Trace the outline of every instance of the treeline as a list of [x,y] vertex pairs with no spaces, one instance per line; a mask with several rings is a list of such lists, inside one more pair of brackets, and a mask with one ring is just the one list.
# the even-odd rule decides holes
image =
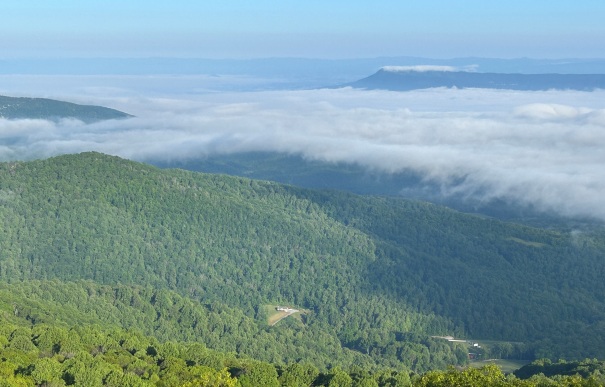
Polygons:
[[[307,362],[297,362],[286,365],[277,365],[210,350],[200,343],[162,342],[137,332],[89,325],[69,329],[50,324],[42,324],[32,327],[3,323],[0,327],[0,386],[101,386],[124,387],[158,386],[165,387],[239,386],[246,387],[270,386],[387,387],[407,386],[422,387],[480,386],[523,387],[553,386],[596,386],[605,384],[602,362],[588,361],[564,368],[564,374],[551,374],[562,366],[554,364],[534,364],[526,379],[521,379],[512,374],[504,375],[496,365],[488,365],[479,369],[469,368],[462,370],[432,371],[422,374],[414,374],[390,369],[370,370],[355,366],[345,370],[339,367],[323,372]],[[548,377],[542,371],[550,372]]]
[[601,364],[601,368],[590,373],[558,374],[552,374],[547,376],[543,373],[528,373],[526,378],[519,378],[514,374],[505,374],[495,365],[487,365],[480,368],[468,368],[464,370],[458,370],[451,368],[446,371],[431,371],[414,379],[413,384],[414,387],[450,387],[454,386],[465,387],[553,387],[561,386],[570,387],[595,387],[605,385],[605,376],[602,372],[604,366]]
[[198,343],[161,342],[137,332],[88,326],[67,329],[53,325],[42,324],[31,328],[3,323],[0,327],[0,386],[109,386],[120,387],[143,386],[269,386],[345,385],[340,381],[351,383],[356,379],[358,385],[409,386],[409,373],[390,370],[370,372],[358,367],[348,373],[337,367],[323,373],[309,363],[295,363],[285,366],[278,366],[248,358],[238,358],[231,354],[213,351]]
[[[320,192],[247,179],[156,168],[96,153],[87,153],[29,162],[0,163],[0,280],[23,287],[31,280],[92,281],[114,287],[119,284],[141,286],[141,300],[156,300],[146,289],[177,291],[182,299],[172,303],[197,302],[206,311],[209,322],[224,310],[226,325],[212,320],[206,339],[208,347],[221,348],[279,363],[309,358],[321,369],[335,363],[407,367],[417,372],[468,362],[467,348],[430,338],[431,334],[525,342],[527,357],[605,357],[605,297],[604,238],[602,233],[575,233],[532,228],[464,214],[429,204],[399,199],[365,197],[335,192]],[[287,319],[272,328],[264,327],[263,304],[286,304],[311,310],[303,323]],[[181,311],[165,309],[154,335],[170,332]],[[47,300],[41,293],[39,305],[31,308],[33,320],[45,318],[35,314]],[[264,353],[252,340],[258,337],[258,343],[277,342]],[[154,306],[145,308],[149,316],[158,312]],[[180,334],[197,336],[199,332],[183,330]],[[170,340],[190,339],[179,335]]]
[[162,342],[169,341],[196,342],[214,350],[242,355],[277,364],[284,364],[304,360],[323,370],[336,366],[349,367],[355,364],[370,369],[377,368],[376,363],[370,356],[344,348],[333,334],[316,328],[310,328],[293,319],[287,319],[272,327],[268,326],[266,321],[245,315],[242,311],[218,302],[206,304],[181,296],[173,291],[146,287],[121,285],[115,286],[99,285],[91,281],[65,282],[56,280],[48,281],[32,280],[24,283],[0,284],[0,315],[5,322],[36,327],[42,324],[53,324],[69,329],[73,327],[89,325],[110,326],[122,329],[131,329],[141,332]]
[[566,376],[580,376],[583,378],[595,378],[601,381],[601,385],[605,385],[605,361],[600,361],[596,359],[586,359],[578,361],[569,361],[561,360],[554,362],[548,359],[540,359],[522,367],[514,372],[517,377],[525,379],[530,378],[536,375],[543,375],[547,377]]

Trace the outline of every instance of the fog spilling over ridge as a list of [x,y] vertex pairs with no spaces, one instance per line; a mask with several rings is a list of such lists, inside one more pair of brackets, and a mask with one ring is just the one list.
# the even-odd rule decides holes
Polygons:
[[432,89],[408,92],[366,91],[346,89],[226,93],[148,98],[105,94],[85,97],[87,103],[96,98],[101,105],[116,108],[137,116],[126,120],[86,124],[73,120],[54,122],[39,120],[0,120],[0,157],[3,161],[46,157],[59,154],[93,150],[142,161],[164,161],[200,158],[208,155],[255,151],[271,151],[298,154],[308,159],[359,164],[373,170],[389,172],[413,171],[422,175],[427,181],[439,184],[444,195],[459,195],[475,197],[479,200],[498,198],[569,216],[587,216],[605,220],[605,105],[605,92],[472,90]]

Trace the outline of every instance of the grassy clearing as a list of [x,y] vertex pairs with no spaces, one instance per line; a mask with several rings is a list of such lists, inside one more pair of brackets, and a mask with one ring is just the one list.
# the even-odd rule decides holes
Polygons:
[[287,317],[293,318],[303,323],[303,316],[311,312],[309,310],[294,308],[299,310],[293,314],[282,311],[276,311],[277,305],[263,305],[267,315],[267,323],[270,327],[274,325],[281,320]]

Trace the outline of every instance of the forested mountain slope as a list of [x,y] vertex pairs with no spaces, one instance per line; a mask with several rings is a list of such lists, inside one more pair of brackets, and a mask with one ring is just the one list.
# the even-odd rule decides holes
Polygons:
[[[466,361],[466,350],[427,336],[440,334],[524,342],[523,355],[605,357],[603,261],[605,249],[603,234],[564,233],[526,227],[472,216],[422,202],[306,190],[267,182],[174,170],[165,170],[93,152],[36,161],[0,163],[0,279],[14,283],[35,280],[91,280],[108,285],[127,284],[174,290],[205,305],[219,303],[235,313],[245,326],[252,317],[258,325],[264,321],[263,304],[285,304],[311,310],[303,323],[283,320],[293,330],[286,334],[317,342],[318,359],[337,355],[349,362],[356,355],[384,365],[402,364],[418,370]],[[333,337],[343,345],[359,352],[355,355],[325,351]]]
[[83,105],[67,102],[43,98],[36,98],[16,97],[0,96],[0,118],[13,119],[45,119],[54,120],[66,118],[73,118],[88,123],[105,120],[114,119],[120,119],[132,117],[128,114],[117,110],[99,106],[89,105]]
[[498,199],[489,200],[465,194],[443,194],[443,187],[439,184],[426,181],[420,174],[409,171],[393,173],[370,170],[360,165],[348,163],[335,163],[317,160],[311,160],[299,155],[275,152],[243,152],[241,153],[206,155],[202,157],[184,160],[172,160],[168,161],[150,160],[152,164],[162,168],[178,168],[192,171],[233,175],[255,179],[266,180],[313,189],[346,191],[362,195],[399,196],[436,203],[465,212],[478,213],[507,221],[514,221],[535,226],[559,226],[566,227],[570,224],[578,225],[584,223],[590,226],[590,220],[570,219],[536,210],[517,202]]
[[286,321],[269,329],[252,316],[248,316],[241,311],[218,302],[204,304],[165,289],[155,289],[133,285],[100,285],[90,281],[65,282],[57,280],[47,281],[31,281],[7,284],[0,282],[0,323],[34,327],[50,325],[62,327],[66,329],[92,325],[103,326],[105,330],[116,329],[126,329],[141,332],[161,342],[175,341],[197,343],[220,352],[233,353],[277,364],[297,362],[302,359],[324,370],[333,365],[349,367],[355,364],[373,369],[377,364],[368,356],[342,347],[337,338],[319,329],[305,329],[301,322]]

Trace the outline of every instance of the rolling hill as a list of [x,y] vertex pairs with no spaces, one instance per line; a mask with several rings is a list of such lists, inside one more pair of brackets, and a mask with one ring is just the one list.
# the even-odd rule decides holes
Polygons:
[[372,170],[356,164],[348,163],[336,163],[307,159],[302,156],[276,152],[244,152],[224,155],[218,154],[183,161],[175,160],[167,161],[149,160],[151,164],[163,168],[178,168],[198,172],[223,174],[270,181],[312,189],[345,191],[361,195],[373,195],[401,197],[426,201],[446,206],[463,212],[479,214],[503,220],[547,227],[592,227],[593,220],[587,219],[571,219],[544,212],[515,202],[498,199],[487,200],[466,194],[443,194],[443,189],[439,184],[426,181],[420,174],[409,171],[391,173]]
[[[337,362],[359,362],[384,366],[405,366],[418,371],[467,361],[465,348],[429,336],[442,335],[513,342],[509,355],[519,357],[605,357],[605,286],[602,280],[604,275],[605,237],[602,231],[578,232],[541,229],[470,215],[428,203],[397,198],[369,197],[340,192],[317,191],[243,178],[158,168],[94,152],[26,162],[0,163],[0,280],[23,287],[52,281],[69,282],[87,280],[103,286],[166,290],[174,301],[196,304],[202,315],[224,309],[225,321],[238,321],[237,326],[226,323],[207,331],[211,346],[233,346],[231,350],[277,362],[290,362],[298,351],[325,368]],[[157,301],[149,290],[137,290],[145,296],[127,297],[129,306],[143,308],[152,321],[141,318],[140,328],[163,339],[179,339],[192,330],[170,321],[181,318],[177,310],[166,314],[168,330],[153,325],[159,314],[150,307]],[[283,304],[311,310],[303,321],[288,319],[268,328],[263,311],[266,304]],[[263,348],[252,344],[264,329],[267,333]],[[285,350],[290,336],[299,349]],[[97,290],[91,285],[88,295],[117,290]],[[46,301],[38,295],[40,309]],[[125,325],[117,316],[113,323]]]
[[86,123],[90,123],[100,121],[112,119],[122,119],[131,117],[131,115],[117,110],[99,106],[89,105],[82,105],[50,99],[0,96],[0,118],[11,119],[38,119],[55,120],[69,118],[77,119]]

